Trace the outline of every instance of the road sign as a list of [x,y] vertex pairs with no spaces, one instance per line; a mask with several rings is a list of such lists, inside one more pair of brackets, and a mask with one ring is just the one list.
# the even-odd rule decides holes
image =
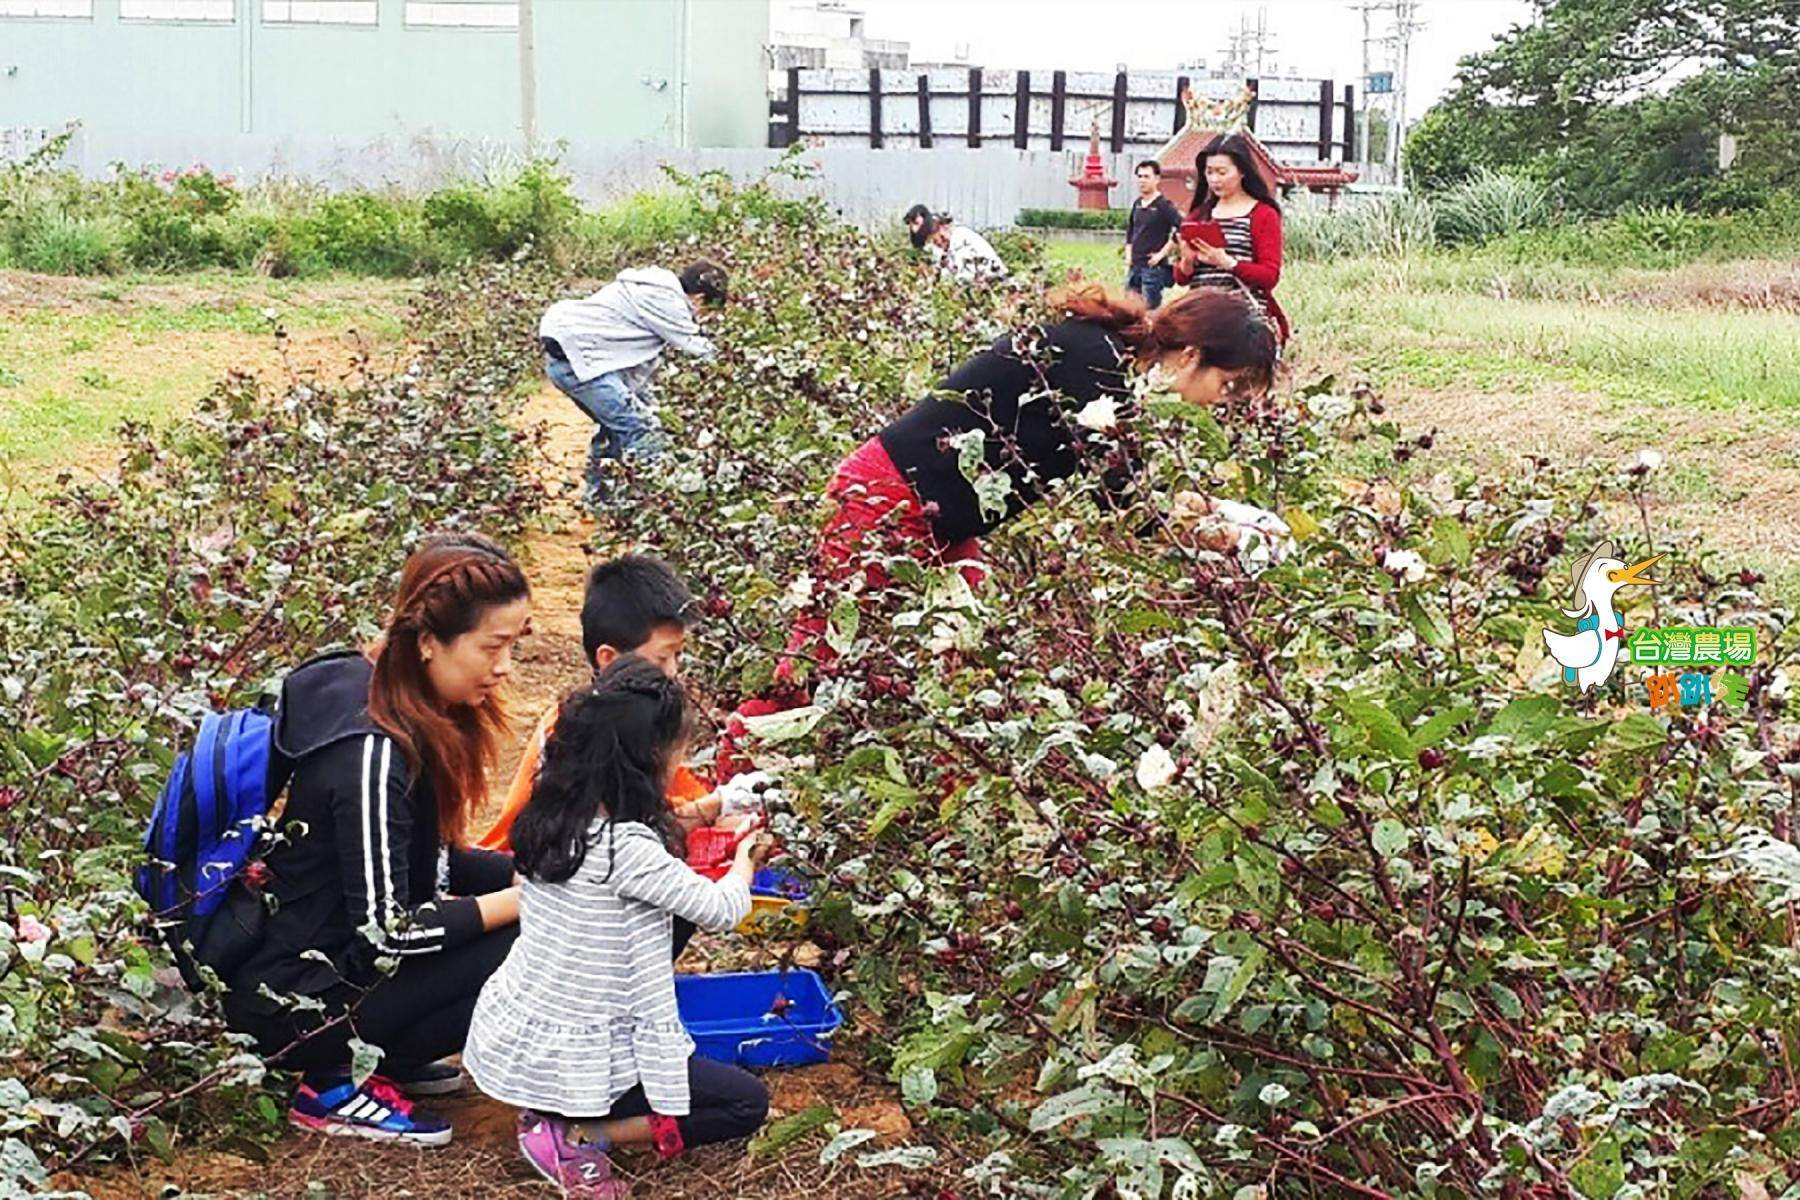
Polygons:
[[1367,86],[1366,90],[1368,94],[1390,94],[1393,90],[1393,71],[1388,71],[1370,72],[1367,78]]

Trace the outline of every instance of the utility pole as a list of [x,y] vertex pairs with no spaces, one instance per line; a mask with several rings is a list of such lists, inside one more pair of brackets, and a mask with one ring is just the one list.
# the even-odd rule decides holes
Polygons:
[[536,102],[536,83],[533,0],[520,0],[518,7],[518,26],[517,30],[520,90],[521,131],[526,159],[535,158],[537,151]]
[[1248,78],[1260,78],[1264,73],[1275,47],[1267,25],[1267,7],[1258,7],[1255,28],[1251,26],[1248,15],[1241,12],[1238,30],[1227,34],[1228,44],[1227,59],[1223,69],[1226,73]]
[[1362,71],[1358,88],[1363,107],[1358,128],[1358,146],[1356,150],[1356,160],[1360,163],[1368,163],[1371,105],[1369,96],[1371,24],[1371,16],[1375,6],[1374,0],[1364,0],[1360,7],[1363,28],[1362,41]]
[[1418,0],[1395,0],[1395,36],[1398,48],[1398,59],[1395,86],[1394,117],[1389,135],[1389,154],[1396,185],[1404,187],[1404,169],[1401,151],[1406,127],[1407,82],[1411,37],[1422,25],[1417,19]]

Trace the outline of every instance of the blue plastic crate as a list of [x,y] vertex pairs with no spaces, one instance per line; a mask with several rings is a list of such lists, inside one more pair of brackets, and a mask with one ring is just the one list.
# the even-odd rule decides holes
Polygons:
[[[678,1010],[702,1058],[748,1068],[795,1066],[828,1062],[832,1036],[842,1023],[842,1015],[818,973],[805,969],[778,971],[693,974],[676,974],[675,981]],[[780,1015],[774,1012],[778,995],[788,1002]]]
[[763,867],[755,873],[750,889],[752,895],[781,899],[796,903],[806,903],[810,894],[810,888],[806,881],[798,876],[779,868]]

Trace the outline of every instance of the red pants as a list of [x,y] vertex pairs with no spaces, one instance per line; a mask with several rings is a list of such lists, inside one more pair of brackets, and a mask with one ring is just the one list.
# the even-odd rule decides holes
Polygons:
[[980,543],[975,537],[946,545],[934,532],[917,492],[894,464],[878,438],[872,438],[839,465],[826,494],[837,506],[822,530],[813,565],[816,598],[793,621],[784,655],[775,672],[776,694],[747,699],[740,704],[726,728],[719,747],[716,776],[720,784],[749,766],[738,749],[746,732],[740,717],[772,714],[807,703],[807,696],[792,685],[799,655],[809,656],[819,671],[829,670],[838,656],[825,640],[831,586],[863,573],[865,598],[887,587],[891,581],[885,563],[896,554],[906,554],[930,566],[957,564],[971,587],[979,585],[984,575]]

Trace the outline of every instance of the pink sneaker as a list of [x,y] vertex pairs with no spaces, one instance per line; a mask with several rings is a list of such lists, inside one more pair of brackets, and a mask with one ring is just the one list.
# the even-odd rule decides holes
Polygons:
[[628,1184],[612,1177],[612,1165],[604,1143],[577,1143],[570,1138],[567,1122],[525,1109],[518,1118],[518,1141],[523,1157],[540,1175],[560,1188],[565,1195],[590,1200],[622,1200],[630,1194]]

